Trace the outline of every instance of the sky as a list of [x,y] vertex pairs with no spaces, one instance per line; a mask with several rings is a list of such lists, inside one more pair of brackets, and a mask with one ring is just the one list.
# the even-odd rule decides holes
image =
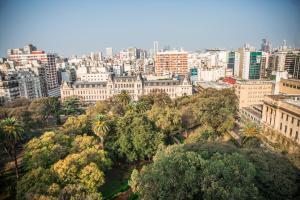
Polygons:
[[27,44],[32,43],[40,49],[66,56],[88,54],[93,51],[100,51],[104,53],[106,47],[113,47],[115,52],[132,46],[147,49],[153,48],[153,41],[158,41],[161,48],[168,45],[172,48],[181,48],[190,51],[212,48],[218,48],[235,49],[248,43],[259,48],[263,38],[268,38],[274,47],[280,45],[284,38],[290,46],[300,47],[300,1],[294,0],[163,0],[25,0],[0,0],[0,56],[6,56],[7,48],[20,48]]

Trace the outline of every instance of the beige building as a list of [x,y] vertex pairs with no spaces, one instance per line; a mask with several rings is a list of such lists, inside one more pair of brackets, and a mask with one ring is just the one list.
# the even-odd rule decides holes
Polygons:
[[158,52],[155,57],[155,72],[158,76],[166,74],[183,75],[187,75],[188,73],[188,69],[187,52],[177,51],[169,51],[165,52]]
[[148,80],[139,76],[118,76],[110,75],[107,82],[85,82],[63,83],[61,87],[61,94],[62,100],[70,96],[77,96],[81,98],[85,102],[93,103],[99,100],[104,100],[114,95],[121,93],[122,91],[126,91],[134,100],[138,100],[138,98],[142,95],[148,94],[152,92],[164,92],[168,94],[171,98],[174,98],[186,95],[192,95],[192,86],[187,78],[180,80],[175,79],[169,80]]
[[[298,145],[300,144],[300,95],[271,95],[266,97],[263,101],[262,124],[264,129],[264,133],[267,138],[273,140],[277,139],[277,142],[284,143],[287,139]],[[279,141],[278,142],[278,138],[284,139]],[[272,132],[272,134],[269,133]]]
[[274,87],[274,83],[272,81],[258,80],[237,80],[234,86],[235,90],[235,92],[238,98],[239,108],[248,107],[252,105],[262,104],[262,101],[266,95],[270,95],[273,94]]
[[299,96],[300,92],[300,80],[298,79],[281,79],[280,81],[279,88],[279,92],[282,94],[293,94],[297,95],[298,94]]

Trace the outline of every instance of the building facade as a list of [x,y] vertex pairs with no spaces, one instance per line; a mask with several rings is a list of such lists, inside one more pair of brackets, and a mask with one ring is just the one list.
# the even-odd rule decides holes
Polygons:
[[261,62],[262,52],[249,51],[244,53],[244,60],[242,68],[242,78],[247,80],[251,80],[260,79],[261,67]]
[[[279,135],[281,138],[289,140],[298,145],[300,145],[300,95],[271,95],[266,97],[263,101],[262,123],[265,131],[266,137],[274,141]],[[286,142],[284,139],[278,142]],[[273,133],[269,135],[270,131]]]
[[300,80],[298,79],[281,79],[279,85],[279,93],[284,94],[293,94],[295,95],[300,94]]
[[272,81],[258,80],[237,80],[234,86],[235,90],[235,92],[238,98],[239,108],[248,107],[252,105],[262,104],[262,100],[263,100],[265,96],[273,94],[274,88],[274,84]]
[[220,79],[221,78],[225,77],[225,68],[223,67],[216,67],[212,68],[200,68],[198,71],[198,81],[216,81]]
[[43,51],[36,51],[36,48],[27,48],[30,50],[18,49],[8,50],[8,60],[16,62],[16,63],[21,65],[30,63],[35,62],[37,61],[41,63],[45,69],[45,75],[47,86],[47,91],[49,96],[60,96],[59,90],[58,77],[56,67],[55,56],[54,54],[46,53]]
[[20,97],[26,98],[31,100],[36,98],[40,98],[43,97],[42,87],[41,85],[40,78],[33,73],[32,71],[19,71],[18,74],[18,84],[20,93]]
[[156,75],[172,74],[177,75],[187,75],[188,73],[188,65],[187,58],[188,56],[187,52],[179,51],[169,51],[165,52],[158,52],[155,57],[155,71]]
[[80,81],[95,82],[103,82],[107,81],[110,73],[106,72],[104,73],[98,73],[88,74],[82,75],[80,79],[82,80]]
[[232,52],[228,52],[227,68],[227,69],[231,69],[233,72],[234,76],[238,76],[239,72],[239,66],[240,54],[238,52],[230,51]]
[[4,105],[5,103],[10,102],[16,99],[20,98],[19,84],[18,81],[19,80],[13,79],[9,80],[1,80],[0,83],[0,105]]
[[141,95],[145,95],[154,92],[164,92],[168,94],[171,98],[174,98],[186,95],[192,95],[192,86],[187,78],[180,80],[148,80],[143,78],[139,75],[135,76],[118,76],[110,75],[107,82],[83,82],[79,81],[72,83],[74,84],[64,82],[61,87],[62,100],[70,96],[78,96],[84,101],[89,103],[93,103],[99,100],[104,100],[109,98],[124,91],[126,91],[134,100],[138,100]]

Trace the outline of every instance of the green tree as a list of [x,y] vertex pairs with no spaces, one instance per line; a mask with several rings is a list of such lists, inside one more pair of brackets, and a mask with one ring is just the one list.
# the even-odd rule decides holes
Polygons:
[[83,199],[90,200],[101,200],[102,198],[102,197],[101,193],[97,192],[90,192],[87,188],[80,184],[69,184],[63,188],[61,193],[59,197],[59,199],[68,200],[85,200]]
[[[68,156],[63,159],[58,161],[52,166],[52,170],[54,171],[58,178],[60,183],[64,185],[71,184],[76,184],[82,181],[94,181],[94,179],[89,179],[88,175],[88,168],[84,170],[85,167],[93,163],[93,170],[96,166],[97,171],[94,171],[98,174],[102,174],[102,170],[108,169],[111,165],[111,161],[107,158],[106,154],[103,150],[95,148],[89,148],[85,150],[78,153],[69,154]],[[91,187],[93,184],[97,186],[97,183],[89,183]],[[87,188],[94,191],[95,188]],[[87,180],[80,180],[84,177]],[[99,181],[97,177],[97,181],[104,182],[104,180]]]
[[277,153],[265,152],[260,150],[250,149],[244,149],[243,152],[249,160],[253,163],[255,167],[257,172],[255,177],[256,181],[256,185],[259,190],[261,195],[266,199],[283,200],[299,199],[299,195],[300,187],[299,183],[300,177],[300,171],[296,169],[290,161],[284,156]]
[[92,133],[92,127],[91,122],[88,116],[86,115],[81,115],[77,116],[73,116],[69,117],[63,125],[61,129],[60,129],[63,133],[73,135],[88,133]]
[[18,200],[28,199],[40,199],[38,198],[33,198],[35,197],[48,196],[48,190],[51,185],[55,182],[56,182],[56,178],[54,174],[50,170],[42,168],[43,167],[37,167],[39,168],[34,168],[26,173],[20,180],[17,184],[17,194],[16,196]]
[[157,104],[161,106],[171,105],[172,101],[168,94],[164,92],[152,92],[146,95],[142,95],[139,99],[140,102],[145,102],[145,103],[148,107],[148,109],[150,109],[152,105]]
[[79,98],[75,96],[74,97],[70,97],[64,100],[62,106],[62,110],[65,115],[78,115],[83,113],[83,109],[81,107],[81,103]]
[[61,105],[59,100],[55,97],[46,97],[44,98],[36,99],[32,101],[29,107],[29,111],[30,111],[34,114],[35,118],[44,123],[47,122],[50,117],[53,117],[55,120],[57,125],[58,124],[60,123],[60,119]]
[[19,179],[18,161],[17,158],[17,145],[18,143],[21,139],[23,135],[24,131],[22,126],[13,118],[4,118],[0,123],[0,144],[1,148],[5,151],[10,158],[14,160],[15,170],[16,174],[16,178]]
[[214,154],[204,168],[203,173],[203,180],[201,188],[203,195],[203,199],[225,199],[223,200],[232,199],[238,199],[242,200],[251,199],[256,199],[258,196],[258,191],[255,185],[254,178],[256,174],[255,168],[253,164],[249,162],[246,158],[236,152],[230,155],[226,154],[218,154]]
[[181,129],[181,117],[180,113],[176,108],[167,106],[166,107],[162,107],[156,104],[154,105],[153,105],[151,110],[148,111],[147,115],[150,120],[154,122],[155,122],[156,126],[161,129],[164,133],[169,134],[170,134],[174,131]]
[[67,135],[61,133],[49,132],[45,132],[43,135],[38,138],[34,138],[27,143],[25,147],[25,151],[23,159],[24,164],[27,169],[33,169],[39,167],[47,168],[59,160],[64,158],[69,153],[71,144],[71,138]]
[[124,117],[120,118],[117,123],[116,133],[117,135],[115,143],[115,149],[121,157],[125,157],[129,162],[147,159],[151,158],[154,154],[160,143],[163,143],[164,139],[163,134],[158,131],[153,122],[149,121],[144,115],[140,115],[133,112],[127,112]]
[[207,126],[203,126],[203,127],[198,128],[195,133],[193,133],[187,137],[187,139],[185,141],[186,144],[193,143],[205,143],[209,141],[209,142],[214,141],[217,139],[218,135],[212,128]]
[[83,135],[77,135],[74,139],[71,144],[72,147],[70,151],[72,153],[78,153],[87,149],[92,148],[100,149],[103,147],[99,145],[99,142],[97,138],[93,136],[90,136],[86,134]]
[[140,198],[149,200],[160,199],[166,200],[193,199],[201,199],[199,195],[201,188],[201,178],[202,176],[201,171],[206,161],[201,158],[202,157],[193,152],[186,152],[179,146],[172,146],[174,147],[169,147],[165,150],[158,151],[153,160],[153,163],[143,167],[139,173],[135,169],[131,176],[130,184],[133,191],[138,193]]
[[95,163],[91,163],[87,165],[80,171],[79,177],[81,184],[85,186],[89,189],[90,192],[97,192],[97,190],[100,186],[104,184],[104,174],[98,167]]
[[225,199],[255,199],[259,198],[258,190],[255,185],[255,180],[256,170],[253,164],[248,160],[243,155],[232,150],[226,149],[228,153],[222,152],[222,154],[216,152],[223,149],[218,146],[219,145],[202,147],[203,145],[188,144],[190,145],[175,145],[159,150],[153,159],[153,163],[143,167],[139,173],[136,169],[132,174],[130,184],[134,192],[137,192],[141,199]]

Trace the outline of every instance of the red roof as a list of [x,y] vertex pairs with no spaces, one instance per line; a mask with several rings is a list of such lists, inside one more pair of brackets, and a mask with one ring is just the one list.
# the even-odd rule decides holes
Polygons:
[[44,51],[32,51],[32,54],[44,54],[46,52]]
[[231,77],[225,77],[223,80],[223,82],[225,82],[233,85],[234,84],[236,83],[236,79],[235,79]]

